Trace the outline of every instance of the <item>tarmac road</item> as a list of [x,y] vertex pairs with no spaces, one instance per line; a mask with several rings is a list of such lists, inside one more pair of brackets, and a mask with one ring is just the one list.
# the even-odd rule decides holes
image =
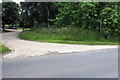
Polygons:
[[78,53],[70,54],[61,54],[45,56],[31,57],[25,58],[21,58],[7,59],[3,60],[3,78],[118,78],[118,50],[117,48],[115,49],[102,50],[94,51],[90,51]]

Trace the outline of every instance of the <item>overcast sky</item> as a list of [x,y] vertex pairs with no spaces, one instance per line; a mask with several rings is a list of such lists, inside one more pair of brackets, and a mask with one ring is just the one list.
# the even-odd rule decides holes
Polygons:
[[17,3],[23,2],[25,0],[11,0]]
[[[19,3],[24,1],[26,0],[11,0],[17,3]],[[0,4],[2,1],[3,0],[0,0]]]

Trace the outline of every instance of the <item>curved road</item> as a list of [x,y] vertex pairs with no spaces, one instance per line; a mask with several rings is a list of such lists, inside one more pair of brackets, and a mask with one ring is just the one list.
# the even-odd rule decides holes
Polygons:
[[41,42],[29,41],[20,39],[19,37],[18,39],[18,35],[21,31],[18,30],[18,31],[13,30],[16,32],[11,32],[0,34],[1,37],[0,38],[1,39],[3,44],[12,50],[12,52],[11,53],[4,56],[4,58],[13,58],[24,57],[35,56],[46,55],[51,54],[66,53],[80,52],[87,51],[91,51],[96,50],[107,49],[116,48],[119,46],[117,45],[81,45],[65,44],[49,43]]

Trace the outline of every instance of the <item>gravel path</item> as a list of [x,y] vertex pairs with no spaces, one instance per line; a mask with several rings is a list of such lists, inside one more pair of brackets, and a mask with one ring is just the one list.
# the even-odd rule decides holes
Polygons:
[[106,49],[114,48],[118,48],[118,45],[79,45],[69,44],[65,44],[49,43],[41,42],[29,41],[20,39],[17,37],[18,35],[21,31],[14,31],[16,32],[11,32],[0,34],[1,37],[0,38],[2,38],[1,41],[2,39],[2,44],[3,44],[7,47],[11,49],[13,51],[9,54],[7,54],[2,58],[14,58],[23,57],[36,56],[47,55],[51,54],[66,53],[71,53],[85,51],[97,50]]

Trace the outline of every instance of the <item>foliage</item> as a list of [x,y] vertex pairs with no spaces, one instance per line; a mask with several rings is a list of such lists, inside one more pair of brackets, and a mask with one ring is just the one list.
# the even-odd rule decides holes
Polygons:
[[[94,36],[99,39],[100,36],[98,35],[100,30],[100,20],[102,20],[102,38],[109,39],[118,40],[118,36],[120,33],[119,28],[120,30],[119,24],[120,20],[119,15],[120,17],[119,11],[120,13],[119,4],[120,6],[120,2],[21,2],[20,5],[21,8],[19,12],[18,13],[19,8],[18,4],[17,4],[13,2],[12,3],[8,2],[3,2],[3,23],[6,24],[17,24],[15,23],[19,20],[17,14],[19,13],[21,14],[20,21],[20,27],[31,27],[31,30],[39,30],[37,29],[43,30],[39,27],[49,27],[53,26],[57,28],[58,27],[69,27],[74,30],[74,28],[76,29],[77,27],[78,31],[76,32],[80,33],[81,30],[85,30],[83,32],[87,33],[87,35],[92,36]],[[94,35],[93,32],[97,32],[97,36]],[[61,33],[62,32],[57,31],[59,32],[55,34]],[[86,35],[83,37],[87,37]],[[13,14],[15,15],[12,15]]]
[[56,5],[59,9],[59,14],[57,14],[55,19],[53,20],[55,25],[58,26],[71,25],[75,26],[79,26],[81,28],[93,30],[99,31],[99,22],[100,24],[99,20],[102,19],[103,27],[103,37],[104,35],[107,39],[108,38],[112,36],[116,36],[117,38],[119,29],[118,22],[119,22],[118,19],[118,3],[102,2],[88,2],[84,3],[80,2],[73,2],[75,3],[70,2],[66,3],[65,1],[64,3],[58,2],[60,3],[56,3]]
[[27,19],[21,21],[25,21],[26,24],[33,24],[31,25],[35,28],[37,28],[42,27],[40,26],[44,24],[48,27],[50,26],[48,25],[53,25],[57,27],[69,26],[78,27],[81,29],[91,30],[99,32],[100,28],[99,29],[100,23],[100,19],[102,19],[102,36],[106,38],[117,37],[119,32],[119,24],[118,26],[119,18],[119,10],[118,12],[119,5],[120,3],[118,2],[73,2],[75,3],[71,2],[34,2],[32,3],[29,2],[25,3],[21,3],[22,9],[23,11],[21,12],[25,15],[22,16]]
[[30,25],[34,27],[38,27],[38,25],[43,24],[48,24],[46,26],[50,24],[53,24],[48,22],[49,18],[52,18],[50,19],[54,18],[55,14],[55,10],[52,8],[55,6],[50,6],[54,3],[50,2],[52,3],[44,2],[39,3],[41,2],[31,2],[33,3],[29,2],[25,2],[27,3],[21,2],[21,18],[22,16],[21,21],[23,21],[24,24],[28,26],[29,25]]
[[19,37],[23,39],[32,40],[38,41],[51,42],[60,43],[75,44],[84,44],[95,45],[93,44],[99,45],[97,44],[101,45],[99,44],[103,45],[107,45],[116,44],[117,46],[118,42],[116,41],[105,39],[100,39],[98,33],[94,31],[94,32],[90,30],[80,30],[77,28],[73,28],[69,26],[70,27],[61,27],[63,28],[59,27],[49,27],[51,28],[42,27],[38,29],[38,27],[35,31],[35,29],[31,31],[25,31],[21,33],[20,33]]
[[13,25],[18,24],[19,18],[19,5],[17,3],[13,2],[3,2],[2,5],[2,10],[3,8],[2,12],[3,10],[2,17],[2,23],[5,25],[6,24],[10,25],[11,23]]

